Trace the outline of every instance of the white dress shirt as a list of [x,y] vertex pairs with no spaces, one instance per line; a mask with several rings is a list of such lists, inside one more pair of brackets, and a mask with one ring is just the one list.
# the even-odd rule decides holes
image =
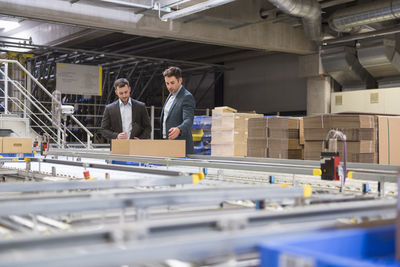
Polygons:
[[123,132],[126,132],[129,140],[132,128],[132,103],[130,97],[126,106],[119,98],[119,103],[120,111],[121,115],[122,127]]
[[168,101],[165,105],[164,109],[163,122],[163,137],[165,140],[168,136],[166,126],[166,121],[170,111],[171,107],[173,103],[176,98],[177,95],[180,91],[182,87],[182,84],[179,89],[174,93],[172,94],[168,100]]

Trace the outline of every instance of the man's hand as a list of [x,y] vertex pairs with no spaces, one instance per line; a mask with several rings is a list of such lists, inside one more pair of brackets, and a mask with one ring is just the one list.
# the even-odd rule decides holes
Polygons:
[[170,128],[169,131],[168,139],[170,140],[174,140],[175,139],[179,136],[181,131],[180,130],[179,128],[175,127],[174,128]]
[[140,140],[140,138],[136,137],[134,137],[134,140]]
[[117,137],[117,139],[128,139],[128,136],[126,132],[121,132],[123,133],[119,133]]

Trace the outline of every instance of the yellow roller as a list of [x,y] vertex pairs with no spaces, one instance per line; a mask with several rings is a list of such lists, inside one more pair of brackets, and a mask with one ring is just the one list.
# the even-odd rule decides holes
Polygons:
[[312,189],[311,185],[307,184],[309,185],[305,185],[304,187],[303,196],[306,198],[310,197],[312,194]]
[[205,174],[202,172],[198,172],[200,173],[192,174],[192,179],[193,177],[192,181],[194,185],[195,184],[199,183],[199,181],[204,179],[205,178]]
[[313,169],[313,176],[321,176],[322,174],[322,173],[321,169]]

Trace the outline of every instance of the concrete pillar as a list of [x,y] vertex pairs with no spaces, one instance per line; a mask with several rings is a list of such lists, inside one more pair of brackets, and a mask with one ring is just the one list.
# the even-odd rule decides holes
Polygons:
[[330,113],[330,108],[331,86],[331,77],[311,77],[307,79],[307,115],[311,115],[320,114]]

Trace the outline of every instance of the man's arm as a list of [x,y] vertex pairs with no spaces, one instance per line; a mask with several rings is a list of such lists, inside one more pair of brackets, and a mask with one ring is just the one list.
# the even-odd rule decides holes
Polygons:
[[191,130],[193,123],[194,118],[195,102],[194,97],[191,95],[186,95],[183,100],[182,103],[182,108],[183,112],[182,117],[183,117],[183,121],[180,125],[176,126],[181,130],[181,134],[183,134],[187,132],[191,132]]
[[144,104],[141,109],[141,120],[143,129],[142,133],[137,137],[140,139],[150,139],[151,135],[151,124],[149,116],[146,108]]
[[106,107],[104,112],[101,124],[101,130],[102,136],[108,139],[117,139],[119,133],[111,130],[111,117],[109,108]]

